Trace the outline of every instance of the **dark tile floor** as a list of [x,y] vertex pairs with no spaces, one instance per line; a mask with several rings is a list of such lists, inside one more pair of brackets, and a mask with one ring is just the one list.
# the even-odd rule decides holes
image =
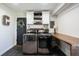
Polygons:
[[1,56],[65,56],[65,55],[58,47],[54,47],[56,48],[50,50],[50,54],[43,55],[43,54],[30,55],[23,54],[22,52],[22,48],[20,47],[15,47],[17,46],[14,47],[6,52],[7,53],[5,53]]

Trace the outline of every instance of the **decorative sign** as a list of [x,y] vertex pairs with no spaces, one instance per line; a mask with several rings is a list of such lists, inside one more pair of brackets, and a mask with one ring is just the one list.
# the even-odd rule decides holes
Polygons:
[[10,23],[10,17],[6,15],[3,15],[2,22],[3,20],[3,25],[9,25]]
[[19,27],[23,28],[24,25],[25,27],[24,21],[23,20],[19,20],[17,24]]
[[55,22],[54,21],[50,21],[50,28],[54,28]]

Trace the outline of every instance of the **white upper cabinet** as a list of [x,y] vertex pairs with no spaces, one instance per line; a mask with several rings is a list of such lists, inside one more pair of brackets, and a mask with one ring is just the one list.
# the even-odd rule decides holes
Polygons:
[[42,14],[42,20],[43,24],[49,24],[49,12],[47,11],[43,11]]
[[26,12],[27,24],[33,24],[34,22],[34,12],[30,11],[29,11],[27,12]]
[[[26,12],[27,24],[33,24],[34,22],[34,11],[30,11]],[[47,11],[42,11],[42,23],[45,24],[49,24],[49,12]]]

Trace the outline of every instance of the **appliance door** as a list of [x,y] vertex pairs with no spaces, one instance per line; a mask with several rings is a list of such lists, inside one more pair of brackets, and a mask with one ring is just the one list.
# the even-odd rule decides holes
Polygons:
[[29,54],[33,54],[37,53],[37,46],[36,35],[34,34],[26,34],[22,37],[24,37],[23,42],[23,53]]

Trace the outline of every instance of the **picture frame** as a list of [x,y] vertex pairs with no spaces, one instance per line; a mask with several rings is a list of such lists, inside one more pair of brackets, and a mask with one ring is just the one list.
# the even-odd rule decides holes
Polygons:
[[54,28],[55,22],[56,21],[50,21],[50,28]]

